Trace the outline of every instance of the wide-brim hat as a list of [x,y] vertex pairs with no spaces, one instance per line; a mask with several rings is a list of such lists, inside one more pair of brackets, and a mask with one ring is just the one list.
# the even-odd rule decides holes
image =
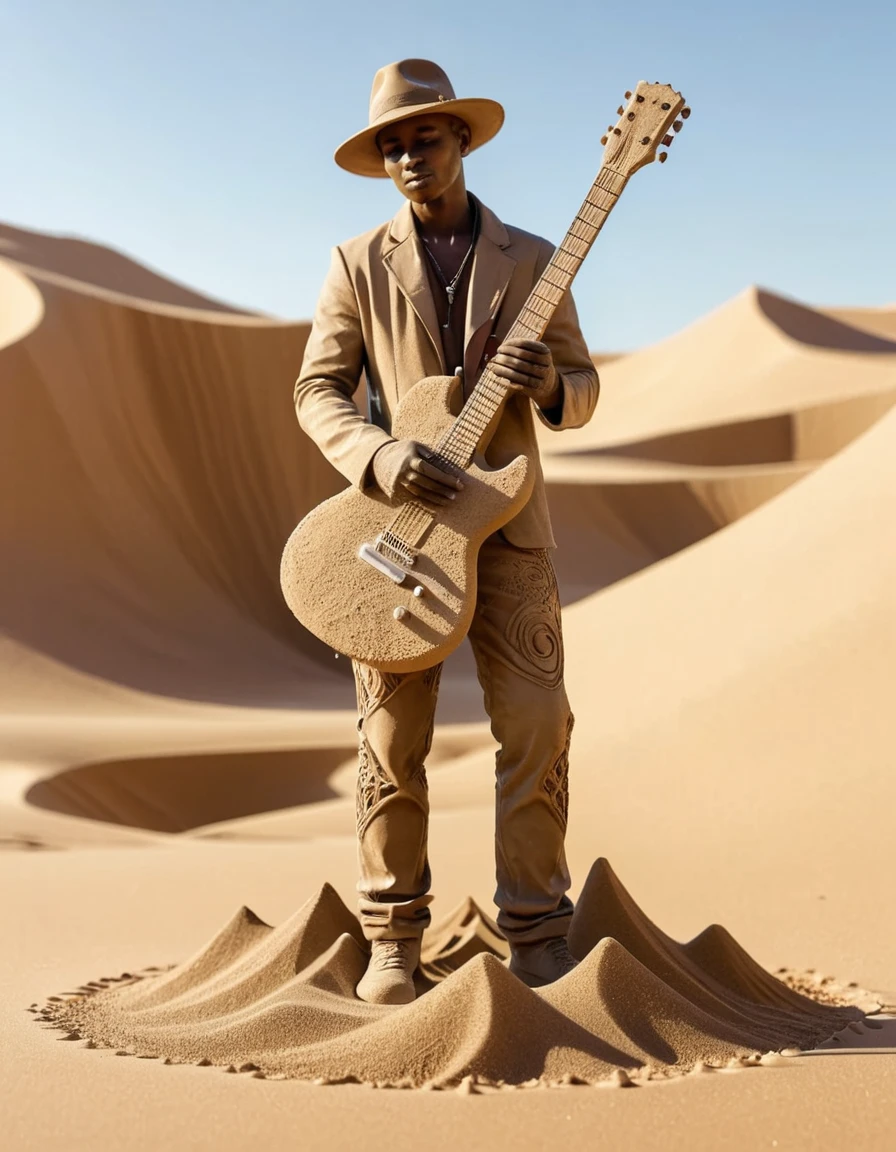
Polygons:
[[470,150],[480,147],[496,135],[504,122],[504,109],[498,102],[485,98],[457,98],[445,72],[433,62],[422,59],[406,59],[383,67],[375,74],[370,98],[368,127],[350,137],[335,152],[334,159],[338,165],[349,172],[368,177],[386,177],[382,156],[376,144],[376,136],[386,126],[400,120],[434,111],[456,116],[467,124],[471,133]]

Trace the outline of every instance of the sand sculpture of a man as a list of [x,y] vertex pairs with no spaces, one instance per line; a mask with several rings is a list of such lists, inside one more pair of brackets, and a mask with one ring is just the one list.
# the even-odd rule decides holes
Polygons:
[[[467,396],[491,347],[490,367],[513,389],[485,456],[496,466],[524,452],[538,461],[533,412],[549,430],[579,427],[591,419],[600,386],[568,293],[541,341],[502,340],[554,251],[550,242],[506,224],[466,190],[462,158],[494,137],[504,121],[502,105],[487,99],[457,99],[445,71],[432,62],[413,58],[385,66],[374,76],[368,126],[350,138],[334,154],[338,165],[361,176],[390,177],[406,201],[394,219],[334,249],[294,394],[300,424],[338,471],[360,489],[376,486],[395,501],[411,496],[435,508],[453,499],[463,483],[424,459],[414,441],[390,437],[390,416],[401,397],[424,377],[463,371]],[[478,566],[478,597],[470,637],[493,734],[499,745],[496,761],[496,921],[510,944],[512,971],[532,987],[552,982],[576,965],[565,941],[573,909],[564,845],[568,804],[568,756],[573,721],[564,687],[560,606],[550,552],[554,543],[540,468],[533,493],[523,510],[481,547]],[[360,741],[357,792],[360,917],[372,954],[356,994],[368,1002],[398,1004],[412,1001],[422,933],[430,921],[430,873],[427,850],[429,804],[424,762],[430,748],[441,665],[410,674],[385,673],[355,662]],[[363,370],[367,376],[369,420],[352,399]]]

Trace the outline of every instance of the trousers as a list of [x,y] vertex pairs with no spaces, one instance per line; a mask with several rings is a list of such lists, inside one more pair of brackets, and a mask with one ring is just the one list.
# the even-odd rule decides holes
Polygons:
[[[574,906],[566,894],[571,884],[564,849],[568,810],[568,763],[573,719],[563,682],[563,647],[557,583],[549,551],[515,548],[498,532],[488,538],[479,553],[477,603],[469,635],[492,732],[498,744],[496,762],[495,848],[497,924],[508,941],[526,943],[566,934]],[[431,879],[427,845],[429,806],[425,761],[431,746],[441,664],[416,673],[386,673],[353,661],[358,700],[359,767],[357,783],[358,886],[360,920],[368,940],[420,937],[430,921]]]

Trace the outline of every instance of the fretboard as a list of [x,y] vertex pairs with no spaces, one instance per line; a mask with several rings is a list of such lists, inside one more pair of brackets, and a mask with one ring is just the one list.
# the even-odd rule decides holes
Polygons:
[[[556,250],[505,339],[520,337],[541,340],[554,314],[627,182],[627,177],[603,165],[563,240]],[[483,445],[484,438],[507,397],[507,386],[486,367],[454,423],[437,448],[438,456],[464,469]]]

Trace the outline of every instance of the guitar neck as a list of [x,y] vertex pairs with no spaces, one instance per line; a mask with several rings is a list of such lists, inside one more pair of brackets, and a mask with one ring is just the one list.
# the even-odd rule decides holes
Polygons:
[[[553,316],[626,184],[628,177],[604,164],[598,174],[562,242],[553,255],[507,335],[506,339],[523,338],[541,340]],[[459,467],[467,467],[499,413],[508,393],[506,384],[486,367],[454,424],[437,447],[437,455]]]

